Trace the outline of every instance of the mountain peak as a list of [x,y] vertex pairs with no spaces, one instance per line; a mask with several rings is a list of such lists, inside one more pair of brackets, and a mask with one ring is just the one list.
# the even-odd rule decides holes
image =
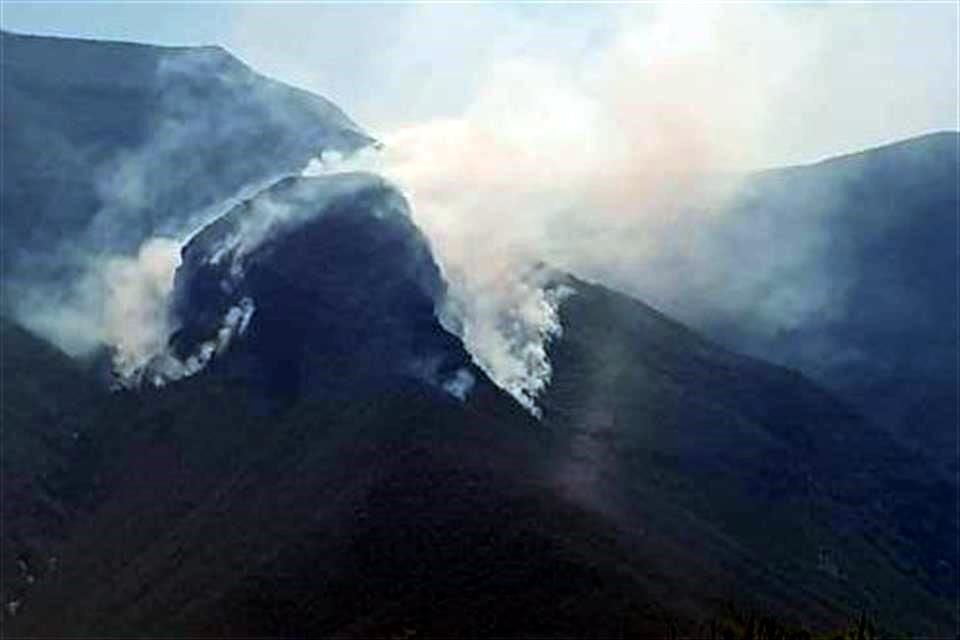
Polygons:
[[442,301],[445,286],[426,240],[411,221],[405,199],[382,179],[364,172],[325,177],[285,179],[238,206],[197,234],[185,247],[174,290],[174,312],[179,330],[171,343],[182,362],[201,364],[224,350],[228,341],[245,333],[224,361],[270,383],[273,397],[296,397],[312,386],[389,376],[416,377],[454,391],[476,375],[459,341],[441,328],[434,311]]

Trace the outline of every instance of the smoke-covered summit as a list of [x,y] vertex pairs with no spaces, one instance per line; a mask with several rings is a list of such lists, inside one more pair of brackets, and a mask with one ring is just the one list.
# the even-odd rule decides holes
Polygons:
[[400,193],[376,175],[357,173],[328,177],[286,178],[216,220],[194,236],[184,248],[172,291],[171,326],[176,328],[168,351],[148,365],[147,376],[176,377],[194,372],[225,351],[230,342],[240,335],[225,366],[240,375],[260,380],[271,399],[297,397],[315,385],[363,381],[400,375],[428,381],[462,398],[474,380],[470,361],[459,340],[442,329],[434,311],[442,305],[445,286],[426,239],[410,220],[407,203]]
[[[298,175],[311,160],[333,152],[349,156],[373,142],[339,108],[324,99],[260,76],[219,47],[166,47],[4,34],[4,138],[3,215],[4,311],[72,355],[87,355],[106,346],[113,352],[113,367],[124,382],[137,381],[149,370],[158,380],[197,371],[210,355],[212,343],[178,363],[158,360],[178,322],[170,308],[174,272],[180,262],[180,247],[208,223],[285,176]],[[415,222],[428,235],[451,293],[437,310],[446,326],[465,340],[474,360],[530,410],[550,377],[544,343],[558,332],[555,299],[544,289],[542,271],[520,262],[472,264],[461,259],[462,249],[442,232],[421,192]],[[251,306],[235,307],[230,319],[239,330]],[[388,172],[387,177],[407,191],[411,185]]]

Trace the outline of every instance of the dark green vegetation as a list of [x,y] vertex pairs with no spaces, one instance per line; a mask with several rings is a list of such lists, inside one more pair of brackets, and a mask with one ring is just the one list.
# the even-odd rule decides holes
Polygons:
[[[863,639],[892,632],[950,638],[957,628],[957,534],[951,478],[919,448],[909,447],[803,375],[728,351],[634,299],[569,276],[555,276],[577,291],[561,307],[564,335],[550,347],[555,378],[542,399],[543,421],[535,421],[470,363],[458,340],[443,330],[431,310],[443,292],[437,268],[395,191],[369,184],[328,201],[315,181],[284,181],[221,218],[189,243],[177,281],[178,332],[172,343],[188,352],[216,333],[224,310],[249,295],[258,305],[247,332],[201,373],[160,389],[107,393],[97,375],[6,319],[2,322],[3,476],[2,596],[4,633],[14,637],[260,636],[265,637],[703,637],[770,640],[819,636]],[[33,75],[4,75],[39,107],[17,110],[34,131],[83,131],[85,118],[97,119],[89,103],[126,86],[131,120],[98,121],[88,140],[144,150],[135,112],[156,100],[134,88],[162,50],[2,36],[20,48],[9,63]],[[4,239],[53,264],[59,256],[34,225],[70,235],[76,193],[48,209],[34,204],[68,186],[74,173],[21,163],[22,175],[4,179]],[[185,198],[182,211],[220,199],[247,178],[218,182],[217,194],[200,196],[208,173],[252,170],[263,181],[267,164],[225,169],[229,154],[180,140],[144,156],[175,164],[189,154],[188,172],[163,183],[169,206],[149,200],[160,225],[178,223],[177,193]],[[238,277],[210,257],[260,199],[290,192],[307,194],[294,208],[296,224],[243,256]],[[199,102],[217,105],[178,119],[202,134],[232,108],[247,109],[247,83],[205,94],[208,66],[182,77]],[[325,145],[340,116],[326,112],[305,135],[292,115],[277,124],[303,153]],[[442,390],[442,382],[459,367],[477,380],[465,403]],[[238,64],[218,50],[187,50],[174,59],[213,58],[229,69]],[[77,223],[80,237],[97,233],[96,216]],[[69,76],[50,75],[64,57],[77,66]],[[281,167],[287,172],[307,156],[292,154]],[[92,176],[80,174],[78,189],[90,191]],[[4,135],[15,135],[5,102]],[[147,220],[130,245],[157,225]],[[91,71],[109,67],[111,82]]]

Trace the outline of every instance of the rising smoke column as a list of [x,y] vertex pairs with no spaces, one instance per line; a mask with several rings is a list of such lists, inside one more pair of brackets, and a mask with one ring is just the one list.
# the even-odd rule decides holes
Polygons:
[[413,124],[381,135],[382,146],[366,148],[348,157],[328,153],[307,168],[308,175],[363,170],[381,174],[399,188],[411,202],[414,220],[427,236],[449,286],[448,299],[439,313],[447,327],[461,337],[477,364],[499,385],[536,415],[536,398],[550,383],[549,343],[563,334],[558,310],[570,288],[559,286],[543,264],[589,276],[615,264],[645,277],[643,264],[659,253],[660,235],[678,215],[689,215],[690,202],[720,196],[694,188],[700,175],[715,168],[741,165],[753,150],[763,125],[762,113],[768,86],[754,77],[740,46],[748,33],[715,11],[663,10],[659,18],[641,28],[627,20],[613,41],[573,69],[543,59],[513,58],[499,61],[469,107],[460,116]]
[[[467,249],[462,243],[473,239],[459,234],[445,235],[449,230],[460,228],[458,223],[445,227],[444,212],[436,210],[436,201],[418,199],[419,192],[405,187],[406,181],[402,168],[392,164],[391,153],[378,144],[346,158],[337,153],[327,153],[304,169],[304,175],[324,175],[345,174],[359,170],[379,173],[389,179],[410,199],[413,219],[430,240],[432,249],[448,286],[446,296],[436,312],[444,327],[460,337],[474,361],[496,384],[509,393],[526,409],[537,417],[541,414],[535,400],[550,382],[551,367],[548,355],[548,343],[563,334],[558,312],[561,301],[573,291],[554,278],[551,270],[539,264],[527,253],[514,253],[498,243],[492,234],[486,246],[480,244],[470,250],[471,262],[464,261]],[[454,395],[462,396],[459,384]],[[447,215],[459,215],[456,210]]]

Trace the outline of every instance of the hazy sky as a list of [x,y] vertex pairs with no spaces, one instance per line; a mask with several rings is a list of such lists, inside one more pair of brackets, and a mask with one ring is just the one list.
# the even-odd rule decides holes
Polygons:
[[[709,76],[698,75],[685,91],[691,101],[727,103],[731,95],[751,94],[750,108],[742,114],[763,128],[762,143],[737,157],[735,161],[755,166],[807,161],[928,131],[958,128],[958,7],[955,3],[849,4],[757,4],[746,6],[686,5],[663,20],[664,7],[649,5],[505,4],[433,5],[228,3],[9,2],[2,5],[3,28],[21,32],[118,39],[164,44],[221,44],[260,71],[328,96],[374,134],[437,118],[458,117],[472,106],[505,65],[519,60],[547,66],[555,76],[567,74],[578,83],[591,76],[611,46],[635,41],[644,55],[657,57],[656,47],[685,49],[704,60],[730,60],[735,69],[714,63]],[[645,82],[644,91],[656,91],[656,83]],[[623,73],[638,73],[635,65]]]

